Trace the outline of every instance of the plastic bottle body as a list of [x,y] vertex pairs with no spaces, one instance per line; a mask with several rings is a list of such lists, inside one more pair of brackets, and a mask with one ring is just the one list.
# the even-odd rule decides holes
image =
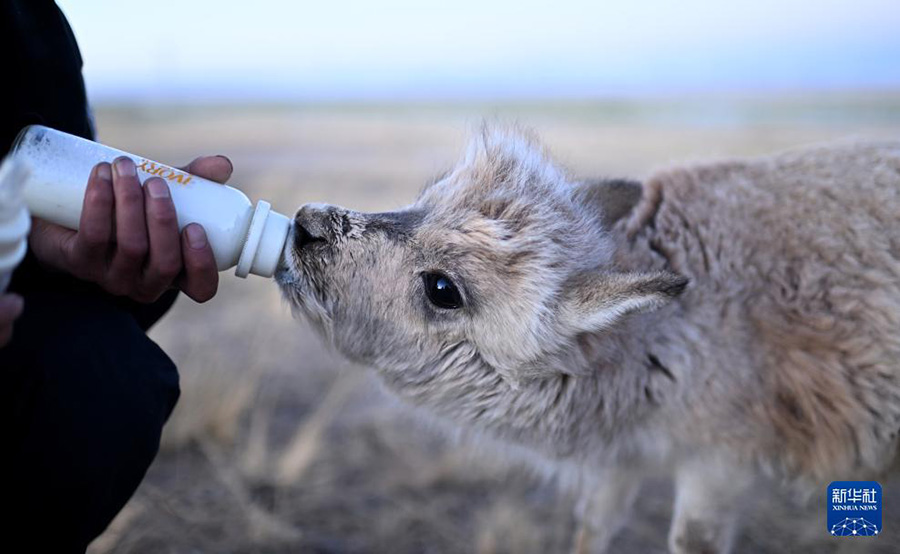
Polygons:
[[[78,229],[87,182],[93,168],[99,162],[111,162],[119,156],[128,156],[134,160],[141,183],[151,177],[159,177],[167,181],[177,213],[179,230],[190,223],[199,223],[204,227],[220,271],[238,265],[237,275],[244,277],[248,271],[268,277],[273,274],[279,262],[290,224],[286,217],[269,210],[267,203],[261,202],[255,209],[246,195],[239,190],[192,175],[160,163],[42,126],[29,126],[22,130],[13,148],[13,157],[29,167],[30,173],[24,191],[25,202],[33,215],[72,229]],[[254,226],[263,230],[254,245],[247,242],[255,217],[260,218]]]

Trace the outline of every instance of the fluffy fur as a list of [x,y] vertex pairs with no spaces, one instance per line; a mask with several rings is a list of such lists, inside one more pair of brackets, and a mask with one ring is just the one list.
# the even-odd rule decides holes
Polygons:
[[[441,416],[480,431],[552,465],[578,468],[595,479],[578,507],[584,526],[576,548],[596,552],[605,550],[646,469],[673,468],[678,493],[669,544],[672,552],[726,552],[730,548],[739,498],[762,476],[811,486],[850,476],[860,478],[881,472],[896,452],[900,409],[900,144],[837,145],[761,159],[677,168],[657,174],[642,185],[627,181],[574,182],[552,163],[534,140],[518,132],[487,128],[475,137],[460,164],[424,190],[414,204],[395,213],[365,214],[334,206],[306,205],[297,214],[289,265],[277,277],[290,302],[345,355],[375,368],[398,395]],[[428,300],[422,275],[438,271],[456,283],[464,303],[460,309],[441,309]]]

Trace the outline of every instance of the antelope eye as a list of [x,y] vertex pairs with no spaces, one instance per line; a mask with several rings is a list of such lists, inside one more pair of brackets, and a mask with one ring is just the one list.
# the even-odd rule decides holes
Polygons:
[[456,309],[462,307],[462,298],[456,286],[451,279],[442,273],[433,272],[435,273],[423,273],[423,278],[426,294],[431,303],[438,308],[447,309]]

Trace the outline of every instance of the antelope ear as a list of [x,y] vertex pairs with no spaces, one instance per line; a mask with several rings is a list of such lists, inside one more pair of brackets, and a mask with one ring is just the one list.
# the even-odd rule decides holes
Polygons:
[[563,303],[563,319],[576,332],[600,331],[613,325],[623,317],[631,313],[651,311],[660,308],[681,294],[689,282],[688,278],[671,272],[662,271],[650,273],[610,273],[588,272],[577,275],[569,281],[566,288],[567,294]]
[[629,214],[642,198],[643,188],[639,182],[622,179],[595,179],[579,183],[575,188],[575,198],[584,205],[596,208],[600,215],[605,226],[610,227],[617,221]]

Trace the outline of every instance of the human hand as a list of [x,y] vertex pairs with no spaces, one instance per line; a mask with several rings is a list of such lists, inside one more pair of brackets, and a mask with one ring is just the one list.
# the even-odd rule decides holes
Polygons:
[[[169,288],[178,288],[197,302],[205,302],[215,295],[218,284],[217,265],[203,227],[198,224],[190,224],[179,234],[175,209],[166,180],[152,176],[141,186],[134,163],[129,157],[119,157],[112,164],[101,163],[94,167],[88,182],[78,231],[73,231],[37,218],[33,220],[30,245],[37,259],[47,266],[67,272],[81,279],[96,283],[113,295],[126,296],[141,302],[153,302]],[[182,170],[221,183],[226,182],[233,170],[231,162],[223,156],[198,157]]]
[[13,322],[21,315],[23,308],[23,299],[19,295],[13,294],[0,294],[0,347],[4,346],[11,340],[13,329]]

